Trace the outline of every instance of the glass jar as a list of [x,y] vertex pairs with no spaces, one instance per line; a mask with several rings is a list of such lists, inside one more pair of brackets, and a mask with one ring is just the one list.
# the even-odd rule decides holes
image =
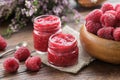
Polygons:
[[75,37],[73,35],[69,34],[59,33],[60,34],[56,34],[52,35],[49,39],[48,52],[48,62],[51,64],[56,65],[54,66],[65,67],[75,65],[78,61],[78,50],[79,50],[77,45],[77,41]]
[[41,15],[43,16],[39,16],[34,19],[34,27],[33,34],[34,48],[38,51],[46,52],[48,47],[48,43],[49,37],[53,34],[62,32],[61,31],[61,22],[59,17],[52,15]]

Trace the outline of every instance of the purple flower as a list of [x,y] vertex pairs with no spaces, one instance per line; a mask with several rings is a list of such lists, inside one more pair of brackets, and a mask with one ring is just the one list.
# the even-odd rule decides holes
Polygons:
[[[68,17],[66,16],[69,11],[70,13],[70,11],[76,15],[70,17],[74,17],[71,19],[80,19],[81,15],[75,10],[74,11],[73,6],[71,9],[71,5],[70,7],[69,2],[71,0],[14,0],[17,1],[17,5],[18,4],[14,10],[15,10],[15,15],[13,19],[12,18],[12,22],[9,26],[13,33],[14,32],[19,31],[19,29],[26,25],[26,23],[34,18],[34,17],[47,14],[51,14],[56,15],[62,18],[61,19],[61,20],[67,22],[69,21]],[[10,1],[12,0],[8,0]]]

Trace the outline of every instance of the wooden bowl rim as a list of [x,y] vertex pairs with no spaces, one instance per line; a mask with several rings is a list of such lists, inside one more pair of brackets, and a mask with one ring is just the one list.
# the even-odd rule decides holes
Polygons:
[[80,28],[80,32],[83,27],[84,31],[85,32],[91,36],[91,37],[96,38],[102,41],[107,42],[118,44],[120,44],[120,41],[111,40],[98,37],[98,36],[92,33],[88,32],[85,26],[86,25],[82,25],[81,30]]

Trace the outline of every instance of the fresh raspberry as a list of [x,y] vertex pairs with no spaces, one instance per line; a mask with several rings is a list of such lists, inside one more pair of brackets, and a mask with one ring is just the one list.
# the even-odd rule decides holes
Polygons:
[[14,53],[14,57],[20,61],[25,61],[30,55],[30,51],[25,47],[21,47]]
[[117,20],[115,27],[120,27],[120,20]]
[[105,14],[110,14],[108,13],[115,15],[116,17],[117,13],[117,12],[113,10],[108,10],[110,11],[106,11]]
[[102,28],[101,24],[97,22],[89,21],[87,22],[86,23],[86,27],[88,32],[90,32],[94,34],[97,34],[97,31],[101,28]]
[[112,4],[108,3],[104,3],[102,7],[101,6],[101,10],[103,11],[104,14],[106,11],[113,10],[114,10],[114,8]]
[[100,9],[96,9],[94,10],[87,15],[86,17],[86,21],[92,20],[92,21],[96,22],[100,22],[100,17],[101,17],[103,13]]
[[41,61],[40,57],[36,56],[32,57],[29,57],[25,62],[25,64],[28,70],[33,71],[39,71],[41,65]]
[[100,29],[99,29],[97,33],[98,36],[102,38],[113,40],[114,38],[113,39],[113,34],[114,28],[112,27],[104,27]]
[[4,38],[0,35],[0,50],[4,50],[7,46],[7,43]]
[[17,71],[19,67],[19,62],[16,58],[12,57],[13,58],[8,58],[3,62],[3,66],[4,68],[7,72],[12,73]]
[[113,36],[116,41],[120,41],[120,27],[119,27],[115,29],[113,33]]
[[120,4],[117,4],[115,7],[115,11],[120,12]]
[[104,27],[115,26],[117,18],[116,19],[116,15],[117,13],[110,11],[105,12],[103,15],[102,14],[100,21],[101,19],[101,22]]
[[117,17],[116,15],[117,20],[120,20],[120,12],[117,12]]

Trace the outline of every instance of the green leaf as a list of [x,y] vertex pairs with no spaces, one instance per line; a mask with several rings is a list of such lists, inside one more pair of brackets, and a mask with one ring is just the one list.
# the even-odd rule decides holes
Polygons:
[[34,0],[33,5],[36,6],[38,5],[38,0]]
[[3,32],[2,36],[8,38],[12,35],[13,31],[9,28],[6,28],[8,29],[4,32]]

